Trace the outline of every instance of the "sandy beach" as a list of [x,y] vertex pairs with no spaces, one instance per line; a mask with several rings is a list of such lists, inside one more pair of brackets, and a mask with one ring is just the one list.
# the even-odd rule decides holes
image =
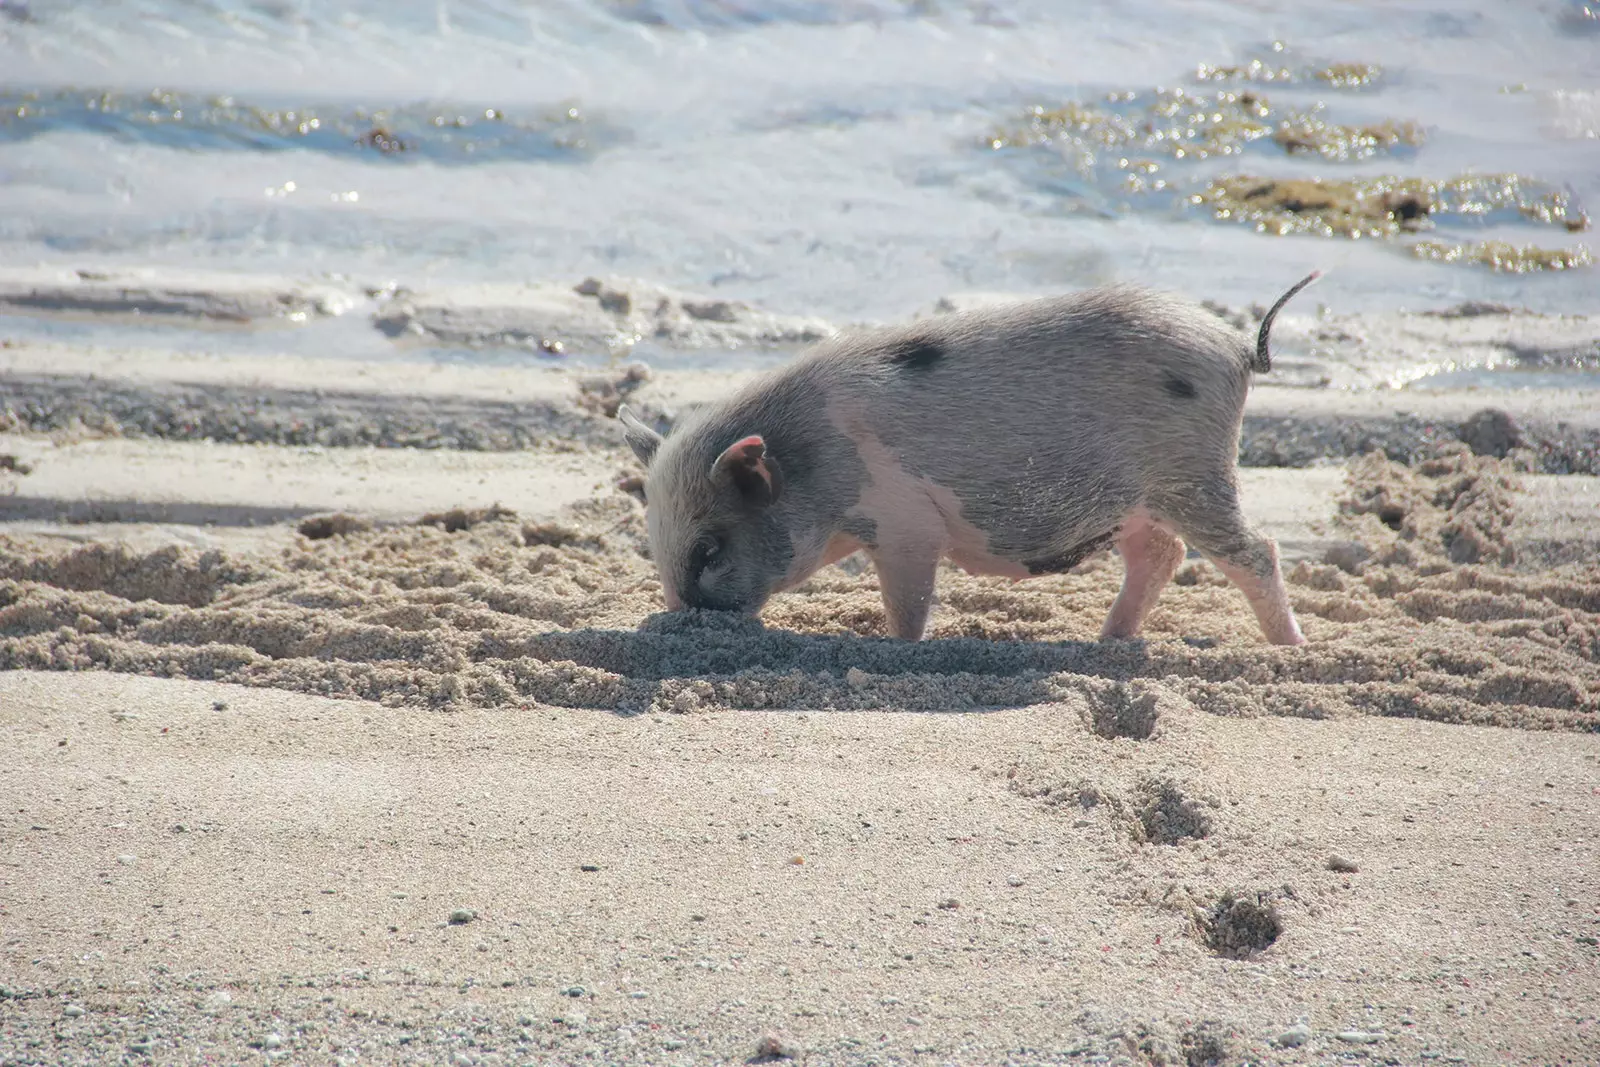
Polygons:
[[[0,0],[0,748],[0,1065],[695,1065],[793,1062],[826,1067],[1597,1067],[1600,1045],[1600,0],[1274,0],[363,0]],[[1122,282],[1182,293],[1252,337],[1277,295],[1316,271],[1271,326],[1271,370],[1253,381],[1238,447],[1243,512],[1277,543],[1304,647],[1270,647],[1240,591],[1192,552],[1133,641],[1097,641],[1124,568],[1108,550],[1064,573],[1017,583],[943,567],[925,642],[890,640],[871,562],[845,558],[749,617],[668,612],[649,552],[641,470],[614,417],[622,403],[659,431],[833,334]]]
[[[13,755],[0,766],[0,1062],[689,1063],[795,1058],[809,1063],[1594,1064],[1600,1046],[1600,412],[1584,390],[1375,388],[1387,373],[1477,351],[1557,366],[1596,343],[1593,320],[1479,307],[1447,313],[1285,317],[1286,341],[1345,348],[1343,383],[1267,379],[1252,393],[1241,450],[1247,514],[1280,542],[1305,648],[1265,646],[1242,597],[1203,559],[1188,560],[1135,643],[1093,640],[1122,573],[1105,553],[1066,575],[1017,584],[944,570],[927,642],[888,641],[871,567],[847,559],[750,619],[666,614],[648,556],[634,462],[609,414],[622,399],[663,424],[747,373],[574,366],[530,353],[524,364],[442,365],[13,341],[0,348],[0,724]],[[486,318],[412,301],[412,320],[542,337],[540,316],[588,313],[540,298]],[[701,304],[711,346],[742,327],[796,340],[776,317]],[[242,285],[231,307],[279,306]]]

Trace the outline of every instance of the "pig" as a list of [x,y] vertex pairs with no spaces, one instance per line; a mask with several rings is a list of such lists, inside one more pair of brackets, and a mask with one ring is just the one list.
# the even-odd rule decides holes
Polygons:
[[1168,294],[1123,284],[832,338],[718,403],[691,412],[664,438],[624,407],[618,413],[627,443],[644,465],[649,539],[668,610],[707,609],[757,614],[775,593],[793,589],[820,568],[864,549],[876,567],[889,635],[914,642],[924,635],[942,558],[974,574],[1022,578],[1066,572],[1100,550],[1114,547],[1124,561],[1125,575],[1100,639],[1132,639],[1186,554],[1186,540],[1243,592],[1268,642],[1292,646],[1304,642],[1282,578],[1276,544],[1250,526],[1241,513],[1236,461],[1243,407],[1252,375],[1270,371],[1270,326],[1287,301],[1321,275],[1316,271],[1289,289],[1263,317],[1254,341],[1203,307]]

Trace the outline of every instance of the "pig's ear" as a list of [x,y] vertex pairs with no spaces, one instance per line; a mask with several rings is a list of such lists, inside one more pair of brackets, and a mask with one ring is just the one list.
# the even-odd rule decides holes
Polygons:
[[774,457],[769,454],[764,439],[759,435],[750,435],[729,446],[714,462],[711,472],[713,479],[725,476],[731,478],[745,499],[762,506],[767,506],[776,502],[782,493],[781,471]]
[[617,418],[623,424],[626,442],[644,466],[649,467],[660,445],[664,439],[660,434],[640,421],[625,405],[618,409]]

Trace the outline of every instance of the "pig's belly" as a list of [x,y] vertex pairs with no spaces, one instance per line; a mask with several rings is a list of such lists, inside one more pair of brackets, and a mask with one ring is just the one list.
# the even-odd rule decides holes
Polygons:
[[1004,558],[988,552],[985,544],[953,543],[946,547],[945,556],[969,574],[999,576],[1019,580],[1032,576],[1028,568],[1018,561]]
[[[933,495],[944,520],[946,537],[943,555],[970,574],[1003,576],[1014,580],[1069,571],[1093,554],[1111,546],[1125,516],[1116,512],[1097,509],[1062,516],[1060,523],[1041,524],[1038,514],[1029,516],[1029,530],[999,528],[985,531],[969,520],[953,493],[933,487]],[[1004,522],[1004,516],[990,515],[988,520]]]
[[1103,533],[1068,545],[1064,549],[1046,548],[1036,555],[1020,560],[1000,556],[988,551],[986,543],[952,542],[947,548],[945,555],[969,574],[1003,576],[1015,580],[1069,571],[1096,553],[1113,546],[1121,524]]
[[1143,505],[1143,490],[1132,472],[1118,465],[1030,466],[996,475],[975,462],[971,469],[926,472],[922,483],[935,488],[935,501],[946,522],[948,554],[955,562],[976,572],[1026,576],[1065,571],[1108,544],[1125,519]]

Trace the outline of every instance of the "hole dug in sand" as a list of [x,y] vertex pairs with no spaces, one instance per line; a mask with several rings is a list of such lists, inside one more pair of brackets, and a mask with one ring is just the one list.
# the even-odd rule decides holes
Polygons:
[[1157,693],[1138,682],[1126,683],[1118,681],[1102,686],[1085,686],[1083,691],[1087,704],[1087,724],[1093,733],[1108,740],[1127,739],[1142,741],[1150,739],[1156,729],[1159,716]]
[[456,507],[441,512],[425,514],[418,521],[419,525],[437,526],[449,534],[470,530],[482,524],[516,519],[516,512],[496,504],[485,508],[475,508],[471,509]]
[[[1208,803],[1190,799],[1175,781],[1168,779],[1148,780],[1141,785],[1135,798],[1136,836],[1145,841],[1156,844],[1175,845],[1209,836],[1213,828],[1213,818],[1208,810]],[[1210,801],[1209,806],[1219,806],[1216,801]]]
[[1215,823],[1211,810],[1220,806],[1220,802],[1210,798],[1199,800],[1191,798],[1180,784],[1169,778],[1146,778],[1133,789],[1131,797],[1109,791],[1101,785],[1081,778],[1055,778],[1046,771],[1015,769],[1008,776],[1010,788],[1020,795],[1041,801],[1046,807],[1064,809],[1065,813],[1085,815],[1093,809],[1105,808],[1120,836],[1139,844],[1176,846],[1206,838],[1214,831]]
[[1184,1067],[1221,1067],[1228,1059],[1229,1047],[1225,1036],[1216,1024],[1204,1023],[1184,1032],[1181,1043]]
[[1248,959],[1273,945],[1283,933],[1284,927],[1281,916],[1268,895],[1241,896],[1230,892],[1222,896],[1212,908],[1195,917],[1202,941],[1216,954],[1226,958],[1242,960]]
[[[1152,1019],[1139,1022],[1123,1032],[1123,1045],[1137,1063],[1151,1067],[1220,1067],[1229,1062],[1230,1049],[1227,1035],[1220,1023],[1208,1020],[1191,1025],[1176,1033],[1161,1021]],[[1124,1058],[1117,1062],[1129,1062]]]

